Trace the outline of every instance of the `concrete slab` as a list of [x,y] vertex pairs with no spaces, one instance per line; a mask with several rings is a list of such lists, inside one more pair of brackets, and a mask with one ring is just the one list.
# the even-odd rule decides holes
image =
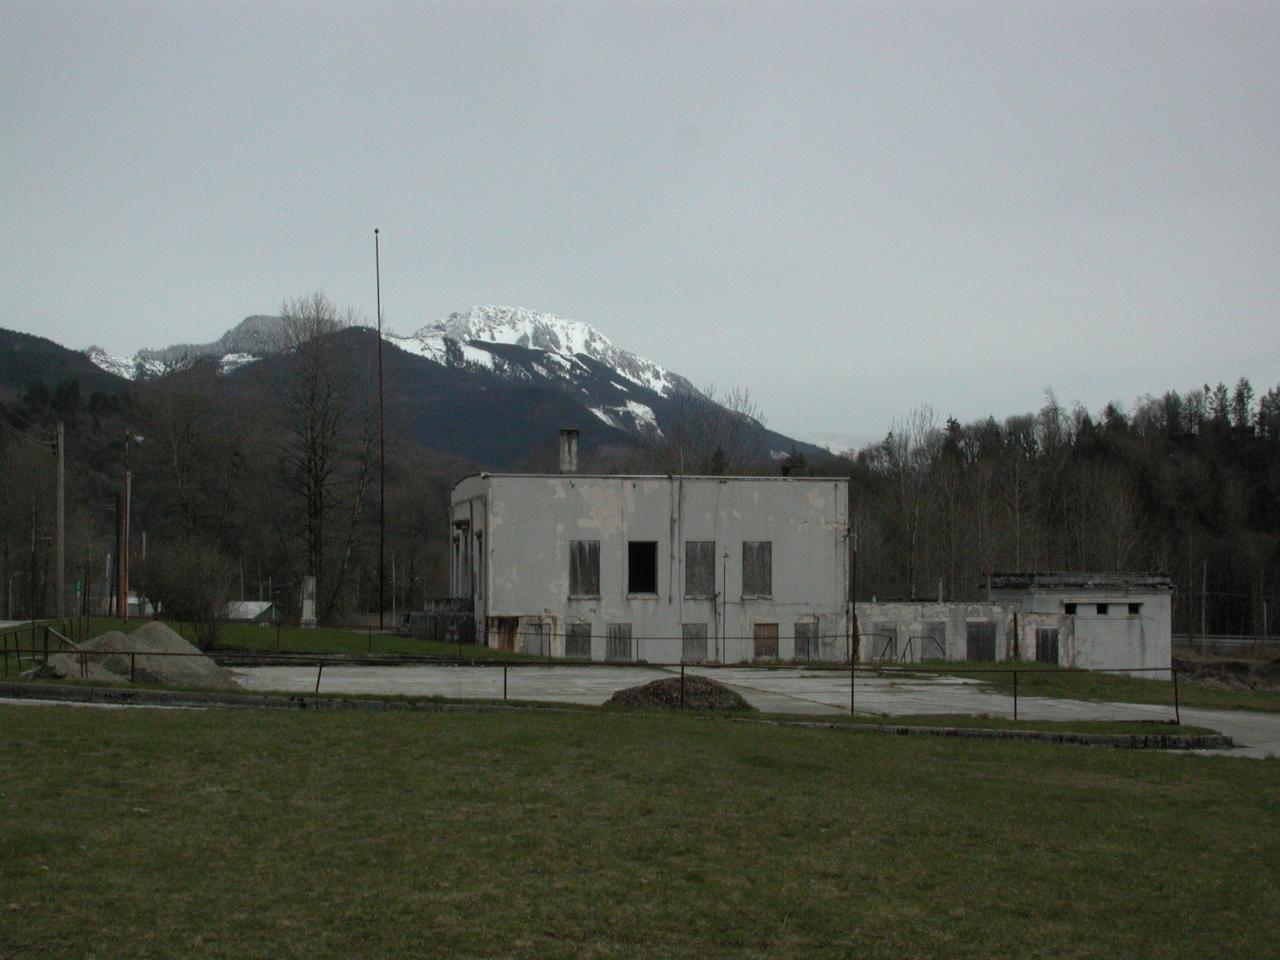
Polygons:
[[[854,695],[857,712],[890,716],[951,714],[1013,718],[1013,699],[977,680],[960,677],[895,677],[858,675]],[[320,692],[491,699],[502,699],[503,670],[499,667],[326,665],[321,678]],[[711,677],[734,688],[756,708],[765,712],[817,716],[849,712],[849,678],[848,673],[800,668],[771,670],[687,667],[686,673]],[[511,699],[588,704],[603,704],[616,690],[679,673],[677,669],[646,666],[580,667],[537,664],[508,668],[507,693]],[[1280,758],[1280,714],[1183,708],[1183,722],[1229,734],[1242,746],[1230,755]],[[1019,697],[1019,718],[1055,721],[1086,720],[1172,720],[1172,706]],[[231,672],[248,690],[302,693],[315,691],[316,667],[278,666],[237,668]]]
[[[413,665],[398,666],[326,665],[320,677],[320,692],[416,696],[442,696],[467,699],[503,699],[503,669],[499,667],[444,666]],[[559,667],[552,665],[525,665],[507,670],[507,696],[511,699],[600,705],[619,689],[671,675],[662,669],[641,667]],[[247,690],[310,693],[316,689],[317,668],[298,666],[232,668],[235,677]]]

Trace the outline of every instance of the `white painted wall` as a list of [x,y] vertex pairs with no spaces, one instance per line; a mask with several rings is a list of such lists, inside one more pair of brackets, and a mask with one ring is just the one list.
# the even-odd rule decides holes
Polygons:
[[[780,660],[794,657],[794,623],[814,617],[831,659],[846,659],[848,647],[847,480],[798,478],[630,477],[565,475],[482,475],[465,478],[454,489],[451,511],[456,530],[469,529],[465,538],[484,560],[473,563],[478,628],[492,646],[499,646],[495,618],[522,617],[521,632],[540,617],[550,635],[552,655],[563,656],[566,623],[589,623],[592,628],[592,658],[604,659],[608,623],[631,623],[638,659],[669,663],[681,660],[683,623],[707,624],[709,659],[732,663],[753,658],[755,623],[777,623]],[[600,541],[600,597],[575,599],[569,595],[569,543],[573,540]],[[715,599],[685,597],[684,542],[698,540],[716,542]],[[772,598],[742,597],[742,541],[769,541],[773,543]],[[651,596],[627,595],[627,542],[654,541],[658,544],[658,592]],[[456,548],[451,555],[451,586],[458,595],[467,595],[466,554]]]

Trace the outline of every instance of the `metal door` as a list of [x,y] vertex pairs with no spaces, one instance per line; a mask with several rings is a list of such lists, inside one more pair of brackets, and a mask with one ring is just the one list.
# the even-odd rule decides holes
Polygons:
[[607,625],[607,636],[606,659],[613,661],[628,661],[634,659],[632,640],[632,625],[628,623],[612,623]]
[[1036,628],[1036,658],[1038,662],[1056,665],[1059,663],[1059,630],[1055,628]]
[[995,661],[995,623],[987,621],[967,623],[967,659],[971,661]]
[[777,659],[778,655],[778,642],[779,632],[777,623],[757,623],[754,627],[754,655],[756,659],[769,658]]

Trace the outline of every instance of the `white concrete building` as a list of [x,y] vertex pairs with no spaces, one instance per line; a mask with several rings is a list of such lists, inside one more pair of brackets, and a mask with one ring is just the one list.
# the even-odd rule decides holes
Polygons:
[[[856,608],[862,660],[913,662],[932,659],[983,661],[1025,660],[1081,669],[1135,670],[1166,669],[1171,666],[1171,580],[1156,574],[1059,573],[992,574],[988,602],[905,602],[857,603]],[[1163,680],[1166,676],[1153,672],[1144,675]]]
[[[1170,668],[1172,653],[1171,610],[1172,580],[1163,574],[1079,573],[1013,573],[991,575],[990,594],[993,601],[1016,603],[1022,614],[1019,645],[1022,658],[1034,658],[1037,647],[1048,661],[1054,651],[1059,664],[1082,669]],[[1052,618],[1063,620],[1060,633],[1053,634]]]
[[[473,601],[478,641],[491,647],[561,657],[659,662],[817,659],[846,660],[850,645],[847,480],[779,477],[598,476],[568,472],[547,475],[479,474],[462,479],[452,491],[451,594]],[[567,466],[577,458],[566,451]]]

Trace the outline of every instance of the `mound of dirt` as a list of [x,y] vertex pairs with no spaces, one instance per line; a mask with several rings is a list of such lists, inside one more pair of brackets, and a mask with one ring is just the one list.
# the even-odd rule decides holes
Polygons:
[[[132,665],[134,680],[174,686],[213,689],[239,688],[230,672],[217,664],[163,623],[151,622],[128,634],[111,630],[80,645],[90,679],[119,682],[129,682]],[[64,653],[49,658],[49,672],[55,676],[77,678],[82,676],[80,654]]]
[[1269,660],[1245,660],[1203,657],[1178,656],[1174,658],[1174,665],[1185,679],[1195,683],[1220,689],[1280,692],[1280,658]]
[[[751,711],[755,710],[737,692],[714,680],[699,676],[687,675],[684,679],[683,705],[685,709],[723,711]],[[676,709],[681,708],[681,680],[678,676],[653,681],[646,684],[617,691],[604,705],[631,708],[649,708],[656,707]]]

